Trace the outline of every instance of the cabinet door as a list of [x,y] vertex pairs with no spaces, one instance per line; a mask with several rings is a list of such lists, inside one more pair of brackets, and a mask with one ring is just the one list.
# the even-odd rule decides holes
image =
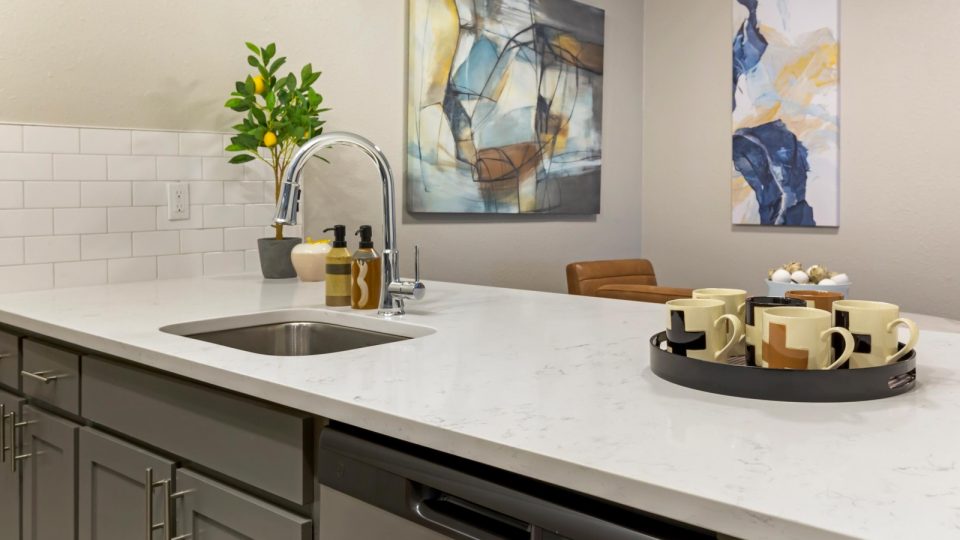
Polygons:
[[251,539],[290,540],[309,540],[312,533],[312,524],[310,520],[293,514],[188,470],[180,469],[176,473],[177,480],[176,485],[178,492],[185,493],[180,500],[181,508],[177,522],[177,535],[190,535],[191,540],[247,540]]
[[[79,487],[78,504],[79,540],[125,540],[149,538],[160,540],[164,538],[164,528],[151,529],[151,536],[147,536],[148,526],[165,522],[163,507],[165,490],[156,483],[173,479],[174,463],[137,447],[109,436],[90,428],[81,428],[79,436]],[[147,516],[146,506],[148,497],[151,502],[152,516]],[[147,479],[148,470],[153,481],[148,494]]]
[[21,444],[20,453],[28,456],[18,464],[22,469],[23,540],[72,540],[76,538],[76,458],[78,425],[39,410],[29,405],[23,405],[23,418],[27,424],[18,438]]
[[0,390],[0,417],[5,417],[0,423],[4,435],[0,436],[0,445],[10,448],[2,454],[0,461],[0,539],[20,540],[21,487],[20,474],[13,471],[12,462],[14,453],[13,446],[14,429],[12,413],[16,413],[16,420],[19,422],[23,398]]

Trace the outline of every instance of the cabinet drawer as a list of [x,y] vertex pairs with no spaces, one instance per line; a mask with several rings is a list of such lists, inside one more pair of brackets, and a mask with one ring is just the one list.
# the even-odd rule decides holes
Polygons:
[[182,497],[182,519],[178,520],[176,534],[197,540],[230,539],[309,540],[312,536],[312,524],[310,520],[281,509],[186,469],[179,469],[176,474],[176,487],[178,491],[187,493]]
[[24,339],[21,379],[23,393],[73,414],[80,414],[80,358],[79,354],[30,339]]
[[19,338],[12,334],[0,331],[0,384],[9,388],[15,389],[19,388],[20,359],[19,348]]
[[87,356],[83,361],[83,391],[82,406],[85,418],[259,489],[300,505],[310,504],[313,500],[312,471],[310,459],[312,420],[309,415],[274,406],[179,378],[143,369],[120,362]]

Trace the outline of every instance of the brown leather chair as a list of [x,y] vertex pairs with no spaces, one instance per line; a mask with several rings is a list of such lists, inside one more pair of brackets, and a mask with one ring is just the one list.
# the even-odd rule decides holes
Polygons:
[[664,287],[658,286],[653,267],[649,260],[642,259],[631,259],[627,260],[616,260],[581,262],[569,264],[566,269],[569,294],[657,303],[664,303],[670,300],[692,297],[692,289]]

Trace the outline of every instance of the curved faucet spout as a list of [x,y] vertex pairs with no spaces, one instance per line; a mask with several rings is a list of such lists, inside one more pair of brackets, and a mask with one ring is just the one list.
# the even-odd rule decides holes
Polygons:
[[[342,145],[359,148],[376,164],[382,181],[384,216],[384,238],[382,255],[383,265],[380,308],[379,313],[385,316],[402,315],[404,311],[404,298],[421,298],[425,289],[418,279],[413,288],[404,287],[399,275],[399,256],[397,248],[395,206],[395,190],[393,174],[385,155],[375,144],[363,137],[355,134],[343,132],[336,132],[318,136],[306,142],[293,158],[281,186],[274,223],[288,225],[296,225],[301,193],[301,179],[304,168],[311,158],[325,148]],[[408,294],[404,292],[410,290],[417,292]]]

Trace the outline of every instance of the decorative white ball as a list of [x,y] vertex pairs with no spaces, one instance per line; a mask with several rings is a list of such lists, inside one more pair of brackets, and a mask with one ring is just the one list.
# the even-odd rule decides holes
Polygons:
[[799,284],[805,284],[809,282],[809,277],[807,273],[803,271],[795,271],[791,276],[791,280]]
[[818,285],[829,286],[834,286],[838,284],[832,279],[828,278],[821,280],[818,284]]
[[775,271],[771,277],[771,281],[779,283],[789,283],[791,280],[791,274],[786,270],[781,268]]
[[836,284],[843,285],[850,284],[850,279],[847,274],[843,273],[835,275],[830,279]]

